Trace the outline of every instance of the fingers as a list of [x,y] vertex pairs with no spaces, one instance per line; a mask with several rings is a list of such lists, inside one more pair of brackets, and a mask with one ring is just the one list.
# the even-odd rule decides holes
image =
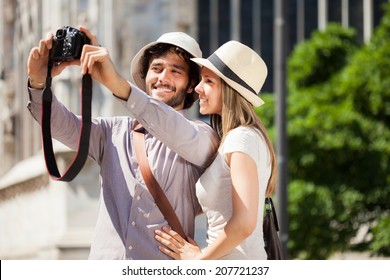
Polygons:
[[163,232],[159,230],[157,230],[155,231],[156,235],[155,237],[157,241],[158,241],[163,245],[175,252],[178,252],[179,248],[183,247],[182,246],[182,243],[179,242],[173,237],[169,234]]
[[52,47],[52,43],[53,35],[52,33],[48,33],[45,39],[40,40],[38,48],[38,52],[40,56],[45,56]]
[[49,53],[52,46],[52,41],[53,35],[50,33],[48,33],[45,39],[40,39],[38,46],[31,49],[29,57],[27,63],[27,70],[28,74],[32,80],[39,82],[39,83],[45,81],[45,78]]
[[40,55],[39,54],[39,48],[37,47],[35,47],[31,49],[29,57],[34,59],[35,60],[39,59]]
[[47,32],[46,39],[47,49],[49,49],[49,51],[52,47],[53,43],[53,39],[54,35],[50,32],[48,34]]
[[43,55],[46,51],[47,50],[46,45],[46,41],[47,40],[43,39],[41,40],[40,40],[38,48],[38,53],[39,55]]
[[82,54],[80,59],[81,65],[81,71],[82,75],[93,72],[95,64],[99,62],[103,62],[108,53],[107,49],[100,47],[93,46],[89,45],[84,45]]
[[159,250],[163,253],[172,258],[176,260],[179,260],[180,259],[178,254],[173,252],[173,251],[167,249],[161,246],[158,246]]
[[[157,246],[161,252],[174,259],[177,260],[181,259],[180,256],[181,250],[184,244],[180,244],[177,240],[170,235],[159,230],[154,231],[156,234],[155,239],[163,245],[166,247],[161,246]],[[168,229],[164,227],[162,228],[167,231]],[[169,231],[171,232],[171,234],[176,232],[173,231]]]
[[182,244],[182,243],[186,241],[178,234],[178,233],[174,231],[169,228],[165,227],[162,227],[163,231],[167,233],[167,234],[171,236],[177,241]]

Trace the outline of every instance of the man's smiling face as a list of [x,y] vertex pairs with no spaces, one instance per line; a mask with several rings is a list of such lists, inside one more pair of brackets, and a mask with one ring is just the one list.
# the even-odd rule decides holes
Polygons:
[[163,102],[177,110],[183,109],[184,101],[188,93],[192,92],[192,89],[189,89],[189,66],[183,58],[172,52],[167,52],[164,56],[158,57],[151,60],[145,80],[147,94],[153,98]]

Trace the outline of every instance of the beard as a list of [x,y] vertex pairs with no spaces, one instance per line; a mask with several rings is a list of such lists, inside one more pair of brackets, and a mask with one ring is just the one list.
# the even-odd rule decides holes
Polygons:
[[180,89],[178,90],[177,88],[166,85],[164,86],[172,91],[172,96],[168,99],[159,98],[158,96],[153,96],[152,91],[154,90],[148,90],[147,94],[152,97],[158,100],[160,100],[169,106],[173,107],[171,108],[176,108],[180,106],[182,107],[186,98],[188,93],[187,92],[190,86],[190,83],[186,88]]
[[182,105],[183,104],[185,99],[187,95],[187,92],[184,90],[182,90],[177,92],[176,91],[175,95],[170,98],[171,99],[166,100],[165,104],[166,104],[172,107],[173,108],[175,108]]

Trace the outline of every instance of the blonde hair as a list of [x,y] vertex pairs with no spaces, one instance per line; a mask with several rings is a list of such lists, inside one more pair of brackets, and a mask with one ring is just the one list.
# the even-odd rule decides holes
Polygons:
[[210,122],[212,126],[217,132],[221,139],[221,144],[223,143],[228,132],[236,127],[243,126],[253,127],[259,130],[266,142],[270,154],[271,162],[271,172],[266,191],[266,196],[268,197],[272,196],[276,189],[276,174],[277,172],[276,159],[273,146],[267,134],[266,128],[264,126],[254,110],[253,105],[249,102],[223,80],[221,78],[222,88],[222,116],[215,114],[210,114]]

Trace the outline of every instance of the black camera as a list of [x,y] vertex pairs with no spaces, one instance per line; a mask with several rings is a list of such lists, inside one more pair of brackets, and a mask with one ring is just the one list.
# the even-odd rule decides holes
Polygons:
[[86,44],[91,44],[89,39],[84,32],[69,26],[65,26],[57,30],[56,34],[53,39],[53,46],[50,53],[50,60],[54,62],[58,62],[71,61],[80,58],[83,46]]

